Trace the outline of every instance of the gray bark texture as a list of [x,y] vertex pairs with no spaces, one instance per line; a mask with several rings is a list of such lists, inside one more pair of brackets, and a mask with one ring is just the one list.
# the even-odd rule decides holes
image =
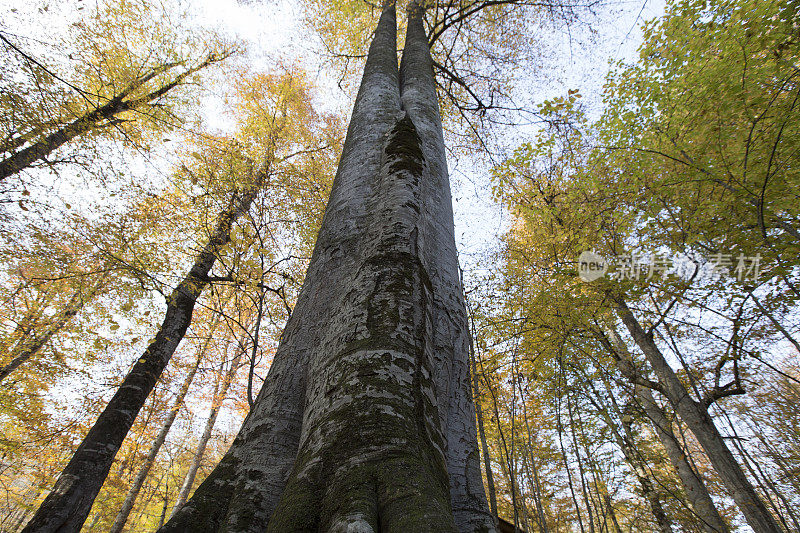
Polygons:
[[161,532],[358,532],[495,531],[481,479],[468,362],[469,336],[455,246],[451,199],[438,104],[422,10],[412,6],[401,69],[397,70],[395,6],[385,4],[370,49],[334,184],[303,288],[256,402],[226,456]]
[[693,399],[665,358],[651,336],[645,332],[623,299],[618,297],[613,297],[619,317],[630,333],[634,341],[642,351],[657,377],[665,395],[676,412],[698,440],[723,483],[736,503],[749,525],[758,533],[779,533],[783,531],[754,488],[725,442],[715,425],[705,406]]

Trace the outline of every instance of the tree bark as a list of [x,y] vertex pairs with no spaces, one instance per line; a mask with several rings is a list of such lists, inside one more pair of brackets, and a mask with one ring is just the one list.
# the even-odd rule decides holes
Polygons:
[[295,531],[495,531],[482,484],[469,376],[467,322],[455,247],[451,202],[440,120],[422,10],[412,5],[402,66],[397,70],[395,4],[385,4],[370,49],[337,174],[303,288],[283,334],[272,365],[253,408],[228,453],[192,497],[160,531],[290,532]]
[[54,487],[23,531],[24,533],[77,532],[81,528],[113,462],[115,456],[137,415],[183,337],[191,321],[195,302],[208,282],[208,276],[216,259],[218,250],[230,240],[230,232],[234,221],[248,209],[264,181],[264,175],[259,175],[250,187],[235,195],[229,206],[218,218],[209,240],[197,257],[188,273],[168,297],[165,317],[155,338],[125,377],[121,385],[84,439],[59,477]]
[[614,358],[622,374],[634,383],[634,394],[635,398],[653,425],[656,435],[666,452],[668,459],[679,476],[691,507],[700,522],[702,530],[708,533],[729,533],[729,528],[719,513],[709,493],[705,483],[690,463],[677,436],[673,433],[672,425],[664,411],[656,402],[651,389],[635,382],[633,359],[615,328],[608,327],[603,329],[610,341],[610,347],[616,356]]
[[615,303],[620,318],[647,359],[656,375],[665,395],[677,413],[686,424],[698,440],[721,479],[751,527],[760,533],[781,533],[781,529],[755,490],[723,439],[706,409],[700,402],[694,400],[668,363],[651,336],[644,331],[622,297],[615,295],[611,298]]

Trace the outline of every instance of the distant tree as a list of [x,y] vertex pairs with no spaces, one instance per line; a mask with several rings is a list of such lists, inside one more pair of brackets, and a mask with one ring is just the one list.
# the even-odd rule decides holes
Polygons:
[[[196,155],[193,169],[185,165],[177,173],[190,183],[201,183],[215,192],[214,200],[224,204],[212,223],[199,232],[205,241],[175,287],[165,294],[167,307],[162,324],[145,351],[137,360],[64,469],[55,486],[26,527],[25,531],[76,531],[81,528],[119,450],[138,413],[182,340],[191,322],[194,308],[204,289],[214,282],[233,282],[227,256],[232,248],[235,225],[248,211],[259,196],[271,194],[270,187],[316,168],[313,156],[329,147],[331,125],[320,119],[311,106],[303,78],[287,74],[283,76],[265,76],[257,80],[255,87],[244,85],[243,89],[252,89],[241,95],[241,107],[246,111],[249,106],[256,108],[261,116],[240,116],[238,138],[206,138]],[[215,265],[224,272],[219,277],[213,274]],[[287,197],[278,192],[275,201]]]
[[186,120],[185,109],[181,109],[186,94],[181,95],[179,89],[196,82],[200,71],[229,57],[235,49],[223,44],[214,35],[190,35],[163,21],[164,13],[149,3],[124,0],[110,0],[99,5],[95,13],[74,24],[68,41],[55,46],[54,57],[42,57],[25,50],[25,45],[10,34],[0,31],[0,39],[7,55],[0,67],[5,71],[0,89],[0,181],[32,166],[58,163],[48,159],[61,147],[77,139],[119,138],[127,142],[144,143],[147,139],[180,126]]

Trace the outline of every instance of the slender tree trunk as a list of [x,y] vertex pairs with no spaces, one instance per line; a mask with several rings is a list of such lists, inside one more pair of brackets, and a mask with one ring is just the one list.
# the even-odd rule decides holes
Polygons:
[[94,516],[88,527],[89,532],[90,531],[95,527],[102,517],[102,513],[101,512],[97,512]]
[[[259,347],[260,329],[264,311],[265,288],[260,289],[255,326],[252,343],[249,366],[247,385],[247,400],[251,410],[254,404],[253,393],[253,380],[255,376],[255,371],[256,359]],[[262,272],[261,283],[264,284],[264,275],[263,255],[262,257]]]
[[608,527],[608,519],[606,513],[607,507],[605,504],[605,497],[607,490],[605,483],[601,482],[598,476],[598,467],[593,455],[589,447],[589,440],[585,430],[579,409],[576,414],[579,429],[581,433],[581,446],[584,451],[589,471],[591,474],[594,491],[589,489],[590,498],[593,491],[596,498],[592,498],[598,518],[598,525],[601,533]]
[[610,495],[607,491],[605,494],[605,500],[607,508],[609,509],[609,513],[615,533],[623,533],[620,526],[613,506],[613,502]]
[[[780,469],[777,473],[780,478],[791,479],[792,475],[792,469],[780,452],[774,449],[774,445],[764,436],[759,428],[755,427],[751,423],[747,423],[749,427],[766,451],[768,456],[773,460]],[[772,481],[765,479],[768,485],[771,489],[782,502],[792,522],[792,526],[795,530],[800,532],[800,521],[795,513],[791,504],[783,493],[779,491]],[[729,419],[729,425],[732,425]]]
[[[624,457],[637,479],[643,495],[648,503],[659,530],[663,533],[672,533],[671,523],[664,510],[659,496],[655,489],[656,485],[648,468],[637,449],[630,425],[623,420],[621,425],[624,433],[619,432],[618,425],[609,414],[606,406],[596,403],[595,407],[608,426],[617,445],[622,452]],[[601,401],[601,397],[590,382],[589,386],[593,389],[598,402]],[[615,404],[615,412],[621,420],[623,416]],[[605,387],[610,391],[607,382]]]
[[169,497],[169,486],[168,482],[165,488],[164,499],[161,513],[158,524],[157,529],[159,529],[164,525],[167,511],[168,507]]
[[487,482],[487,486],[489,493],[490,510],[496,525],[499,519],[497,511],[496,491],[494,481],[494,477],[491,466],[491,459],[485,432],[483,413],[483,409],[478,395],[480,389],[478,375],[478,371],[474,349],[474,343],[470,343],[470,355],[472,371],[473,387],[474,394],[478,433],[483,459]]
[[250,532],[327,531],[495,531],[482,483],[469,375],[469,336],[454,240],[451,200],[436,93],[422,10],[412,5],[402,65],[397,71],[395,5],[385,4],[370,49],[337,174],[303,288],[282,337],[268,375],[241,430],[225,457],[162,531]]
[[126,376],[118,390],[99,417],[61,474],[53,489],[24,530],[24,533],[76,532],[80,530],[107,475],[116,454],[145,401],[183,337],[191,321],[195,302],[208,282],[208,276],[216,259],[217,250],[228,242],[233,222],[248,209],[265,179],[260,174],[255,183],[235,196],[228,208],[220,215],[208,242],[197,257],[190,270],[168,298],[165,317],[156,337]]
[[517,492],[516,485],[517,474],[515,449],[516,447],[516,406],[517,402],[516,393],[517,389],[516,384],[517,379],[516,364],[517,349],[516,346],[512,354],[511,369],[512,396],[509,408],[509,414],[511,421],[510,449],[507,455],[508,463],[509,478],[512,482],[512,498],[513,520],[515,533],[519,533],[519,516],[520,506],[518,497],[518,493],[522,496],[522,491]]
[[527,446],[527,455],[529,459],[530,465],[533,475],[533,491],[534,501],[537,513],[537,522],[542,533],[550,533],[546,521],[542,500],[541,487],[538,470],[533,452],[533,442],[531,436],[531,430],[528,418],[527,405],[523,392],[521,384],[519,384],[519,389],[523,407],[523,417],[525,422]]
[[509,450],[509,446],[502,428],[500,421],[501,420],[497,396],[493,388],[484,374],[484,378],[487,383],[487,389],[490,393],[492,397],[492,404],[494,413],[494,417],[497,423],[497,431],[499,438],[499,442],[502,454],[500,464],[502,469],[506,472],[511,490],[512,505],[512,509],[516,509],[516,481],[513,475],[512,462]]
[[[0,527],[5,528],[5,529],[0,529],[0,531],[5,531],[7,529],[12,532],[16,532],[27,522],[28,518],[31,514],[31,510],[26,506],[16,506],[11,508],[11,512],[3,519],[4,523],[0,523]],[[28,488],[25,492],[24,501],[36,501],[41,493],[41,490],[36,488]]]
[[[620,372],[634,384],[634,397],[650,420],[657,436],[665,451],[670,462],[680,479],[692,510],[700,522],[701,528],[707,533],[728,533],[729,529],[716,507],[703,480],[691,464],[678,438],[672,429],[672,425],[663,409],[656,402],[651,389],[637,383],[637,377],[633,359],[620,336],[613,327],[604,327],[603,331],[610,342],[605,348],[610,350]],[[601,342],[605,343],[601,337]]]
[[198,369],[207,352],[219,315],[215,315],[209,335],[205,340],[199,350],[194,364],[185,378],[183,383],[176,396],[172,407],[162,425],[137,475],[131,485],[120,509],[108,533],[119,533],[123,530],[140,491],[173,424],[181,408]]
[[751,527],[760,533],[780,533],[782,530],[757,493],[721,436],[706,408],[691,397],[688,391],[670,366],[650,335],[645,332],[624,301],[620,296],[613,296],[619,316],[650,364],[667,398],[677,413],[690,429],[700,443],[718,474]]
[[566,393],[567,399],[568,414],[570,423],[570,432],[572,439],[578,466],[578,470],[581,483],[581,488],[584,502],[587,508],[587,512],[589,521],[589,529],[590,533],[595,533],[593,505],[591,503],[587,487],[585,476],[585,471],[577,439],[577,435],[575,431],[575,423],[573,413],[571,398],[571,392],[568,386]]
[[7,377],[18,368],[38,353],[45,344],[69,322],[72,317],[76,315],[84,303],[80,296],[76,294],[70,301],[62,312],[51,323],[46,326],[44,331],[32,337],[25,336],[14,346],[9,355],[9,362],[0,369],[0,382]]
[[630,425],[623,420],[622,427],[625,435],[618,435],[620,439],[620,446],[625,448],[623,452],[636,475],[638,479],[644,495],[650,506],[657,525],[662,532],[667,533],[672,533],[672,524],[664,509],[661,499],[656,489],[657,485],[657,481],[647,465],[643,460],[636,446],[633,432]]
[[222,404],[239,368],[244,349],[240,349],[237,353],[229,368],[222,379],[218,389],[215,385],[215,391],[212,397],[211,409],[202,434],[186,475],[182,484],[171,512],[170,518],[176,514],[185,503],[193,485],[208,443],[211,437]]
[[557,430],[560,449],[567,475],[568,486],[569,486],[571,497],[576,510],[576,514],[578,521],[581,533],[585,533],[585,528],[584,526],[580,507],[572,478],[572,475],[566,450],[563,440],[564,427],[561,418],[560,402],[557,398],[556,410],[557,422]]
[[725,410],[720,409],[725,417],[727,424],[731,431],[732,442],[734,447],[742,458],[746,469],[756,481],[764,492],[770,505],[786,531],[791,531],[789,524],[781,511],[781,506],[774,500],[770,494],[771,491],[779,501],[791,509],[782,493],[771,482],[769,476],[759,463],[748,451],[742,443],[742,439],[739,435],[735,425]]

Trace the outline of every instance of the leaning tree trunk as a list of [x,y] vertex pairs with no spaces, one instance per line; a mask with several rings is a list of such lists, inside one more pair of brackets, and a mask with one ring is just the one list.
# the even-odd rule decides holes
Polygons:
[[218,218],[209,240],[197,257],[189,271],[167,299],[167,308],[163,322],[155,338],[125,377],[119,388],[86,436],[59,477],[54,487],[22,533],[72,533],[80,530],[101,487],[108,474],[115,456],[145,401],[185,334],[191,320],[196,300],[208,283],[208,276],[216,259],[219,249],[229,241],[232,225],[237,218],[248,209],[261,187],[264,177],[260,174],[253,184],[235,196],[228,207]]
[[176,87],[182,84],[192,75],[222,58],[211,54],[203,62],[184,71],[168,82],[138,97],[127,98],[132,93],[157,76],[177,66],[177,64],[166,64],[155,68],[131,83],[104,104],[88,111],[66,124],[61,125],[58,129],[37,140],[25,148],[8,156],[0,161],[0,180],[3,180],[31,166],[38,161],[44,160],[57,149],[76,138],[97,130],[108,129],[114,125],[116,120],[126,112],[135,112],[142,113],[146,107],[155,103]]
[[[633,430],[630,422],[626,421],[618,406],[613,398],[611,404],[622,425],[617,424],[608,412],[608,407],[601,404],[602,398],[591,382],[588,385],[594,393],[596,400],[590,399],[610,430],[611,435],[639,483],[642,494],[648,503],[659,530],[663,533],[672,533],[672,527],[671,522],[665,512],[659,495],[656,489],[657,482],[646,464],[645,459],[637,448]],[[611,392],[608,382],[604,379],[606,388],[610,396]],[[620,426],[623,431],[619,431]]]
[[216,315],[212,322],[209,334],[203,343],[199,350],[194,364],[190,369],[185,378],[183,383],[176,396],[172,407],[168,413],[136,477],[129,488],[122,505],[108,533],[121,533],[134,506],[137,497],[156,459],[181,408],[199,367],[208,350],[219,315]]
[[723,483],[752,528],[759,533],[781,533],[782,530],[759,496],[725,442],[715,425],[705,406],[692,398],[689,392],[677,376],[652,338],[641,326],[621,296],[611,296],[617,307],[617,313],[650,364],[667,398],[679,416],[696,437]]
[[30,336],[25,332],[23,338],[9,351],[8,358],[9,362],[0,369],[0,381],[6,378],[40,351],[54,335],[61,331],[80,310],[85,303],[82,296],[78,291],[70,300],[65,307],[53,318],[51,323],[47,324],[42,332]]
[[385,4],[368,56],[341,159],[305,283],[256,402],[228,453],[186,504],[160,531],[252,532],[333,531],[495,531],[482,486],[468,367],[468,330],[455,248],[451,202],[443,139],[429,51],[420,8],[412,7],[401,69],[397,67],[395,7]]
[[89,289],[85,294],[79,289],[70,299],[64,308],[52,318],[50,323],[44,326],[44,330],[31,336],[25,335],[10,351],[8,358],[9,362],[0,369],[0,382],[33,357],[49,342],[51,338],[62,330],[83,307],[86,302],[94,297],[98,292],[102,290],[107,280],[107,274],[103,274]]

